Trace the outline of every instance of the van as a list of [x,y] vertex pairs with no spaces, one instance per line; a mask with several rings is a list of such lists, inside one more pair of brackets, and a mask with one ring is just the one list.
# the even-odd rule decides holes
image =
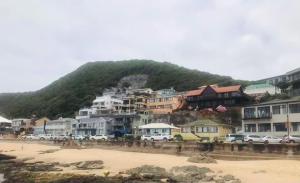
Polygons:
[[227,142],[231,142],[229,143],[234,142],[239,142],[237,141],[242,142],[244,142],[244,135],[236,134],[227,134],[226,137],[225,141]]

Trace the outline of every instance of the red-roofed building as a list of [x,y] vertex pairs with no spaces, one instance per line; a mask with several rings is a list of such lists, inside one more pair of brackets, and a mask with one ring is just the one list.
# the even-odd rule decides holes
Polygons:
[[242,106],[252,100],[251,99],[251,98],[243,92],[241,85],[229,86],[224,87],[220,87],[216,85],[209,85],[205,87],[200,87],[200,88],[196,90],[188,91],[185,96],[186,98],[187,103],[190,109],[198,109],[211,108],[215,109],[219,106],[230,107]]

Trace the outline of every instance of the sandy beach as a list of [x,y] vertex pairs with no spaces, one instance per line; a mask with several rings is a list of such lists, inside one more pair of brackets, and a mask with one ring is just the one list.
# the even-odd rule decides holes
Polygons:
[[[116,174],[121,171],[124,171],[128,169],[138,167],[142,165],[153,165],[168,169],[169,169],[175,166],[194,165],[201,167],[207,167],[216,172],[233,175],[238,178],[244,183],[253,183],[257,182],[266,183],[299,183],[300,177],[300,161],[294,160],[277,160],[243,161],[228,161],[218,160],[217,164],[195,164],[187,161],[187,157],[161,154],[154,154],[118,151],[113,150],[93,149],[61,149],[60,147],[56,146],[16,142],[10,142],[0,141],[0,150],[2,154],[13,155],[20,159],[27,158],[32,158],[30,162],[42,161],[47,162],[72,163],[80,161],[97,160],[103,160],[105,168],[102,170],[91,170],[87,171],[81,170],[72,170],[67,168],[63,169],[65,173],[93,174],[102,175],[104,171],[110,171],[112,175]],[[49,149],[57,149],[57,151],[51,153],[41,154],[41,151],[51,150]]]

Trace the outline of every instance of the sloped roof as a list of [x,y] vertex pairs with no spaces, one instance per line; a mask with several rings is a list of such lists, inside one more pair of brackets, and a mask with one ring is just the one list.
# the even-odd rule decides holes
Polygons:
[[201,89],[188,91],[185,95],[186,96],[197,96],[201,95],[204,90],[203,88]]
[[0,123],[12,123],[12,121],[5,118],[1,116],[0,117]]
[[207,85],[209,86],[199,88],[198,90],[192,90],[187,92],[185,96],[197,96],[202,95],[203,91],[207,89],[209,87],[213,89],[216,93],[223,93],[232,92],[236,92],[240,91],[241,87],[241,85],[230,86],[224,87],[219,87],[216,85]]
[[240,91],[241,87],[241,85],[236,85],[234,86],[220,87],[212,87],[217,93],[221,93],[232,92]]
[[163,129],[180,129],[174,126],[163,123],[149,123],[151,124],[147,124],[145,125],[139,126],[139,129],[156,129],[154,128]]

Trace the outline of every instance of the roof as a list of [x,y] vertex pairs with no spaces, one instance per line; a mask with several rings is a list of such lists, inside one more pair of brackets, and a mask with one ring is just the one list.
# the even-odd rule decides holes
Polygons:
[[189,96],[197,96],[201,95],[204,90],[205,89],[199,89],[197,90],[193,90],[189,91],[184,95]]
[[180,129],[176,127],[168,124],[162,123],[149,123],[151,124],[147,124],[145,125],[139,126],[139,129],[157,129],[155,128],[162,129]]
[[300,102],[300,98],[298,95],[297,97],[293,97],[288,99],[276,99],[265,102],[254,104],[247,106],[244,107],[258,106],[267,105],[278,104],[289,103]]
[[12,121],[5,118],[1,116],[0,117],[0,123],[12,123]]
[[233,92],[240,91],[241,87],[241,85],[236,85],[234,86],[220,87],[211,87],[218,93],[222,93]]
[[223,93],[232,92],[236,92],[240,91],[241,87],[241,85],[229,86],[223,87],[219,87],[216,85],[207,85],[209,86],[199,88],[198,90],[192,90],[187,92],[186,95],[187,96],[197,96],[201,95],[206,88],[210,87],[217,93]]
[[286,73],[286,75],[290,75],[300,72],[300,68],[296,68],[298,69],[295,69]]
[[198,120],[193,122],[182,125],[179,125],[183,127],[199,126],[229,126],[231,125],[224,124],[220,122],[209,119],[201,119],[203,120]]
[[267,83],[263,83],[261,84],[255,84],[247,86],[245,90],[250,90],[259,89],[270,88],[274,88],[276,87],[272,85]]

